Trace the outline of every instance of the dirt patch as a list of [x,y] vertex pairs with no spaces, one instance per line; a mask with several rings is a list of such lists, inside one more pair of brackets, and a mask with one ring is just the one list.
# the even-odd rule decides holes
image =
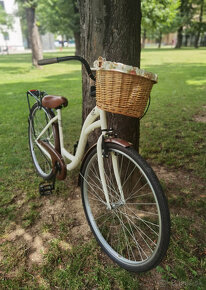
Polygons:
[[201,206],[201,201],[202,203],[206,196],[206,181],[202,178],[195,176],[192,172],[181,169],[176,170],[170,169],[160,165],[154,165],[149,161],[158,178],[162,182],[164,192],[168,199],[170,213],[173,215],[179,215],[184,217],[189,216],[189,217],[196,216],[197,211],[201,210],[195,220],[194,226],[201,227],[201,219],[205,214]]
[[[65,223],[68,228],[69,243],[76,244],[77,241],[82,240],[87,240],[91,237],[89,228],[83,209],[81,198],[81,194],[80,190],[77,186],[69,197],[64,199],[57,197],[46,198],[43,206],[41,209],[40,219],[38,223],[37,223],[35,227],[36,231],[45,223],[49,223],[54,225],[60,223]],[[57,230],[58,233],[58,229]]]
[[166,188],[167,186],[168,185],[173,184],[174,191],[181,188],[182,190],[191,189],[195,188],[196,195],[201,194],[205,195],[204,194],[201,189],[205,189],[206,183],[206,181],[202,178],[195,176],[192,172],[180,169],[179,169],[175,171],[172,169],[167,168],[161,165],[153,165],[151,164],[152,167],[159,179],[166,183]]
[[79,238],[83,238],[84,241],[90,240],[91,234],[83,209],[81,198],[81,193],[79,188],[78,187],[75,191],[75,198],[69,198],[68,201],[70,204],[70,212],[71,218],[72,216],[75,221],[75,225],[71,230],[72,241],[73,240],[78,240]]
[[157,176],[160,181],[163,182],[164,186],[164,190],[166,194],[170,195],[181,191],[182,189],[187,188],[190,184],[191,178],[191,174],[180,170],[176,171],[175,171],[159,165],[151,165]]
[[[25,229],[20,224],[13,224],[10,228],[9,233],[5,234],[1,240],[1,242],[8,242],[15,245],[16,242],[23,243],[29,248],[28,257],[28,266],[30,266],[34,263],[40,264],[43,262],[43,258],[49,247],[51,241],[58,240],[59,246],[64,250],[70,251],[74,245],[88,241],[91,237],[91,233],[84,213],[81,198],[81,193],[79,188],[74,188],[74,190],[69,197],[62,198],[56,195],[53,195],[41,198],[42,205],[39,210],[40,211],[38,221],[31,227]],[[62,234],[61,229],[64,225],[64,239],[60,238]],[[52,229],[45,230],[44,228],[46,224]],[[3,255],[0,255],[0,259],[2,259]]]
[[199,114],[195,115],[193,119],[197,122],[206,123],[206,105],[205,105],[201,108],[203,109]]
[[41,237],[40,236],[36,236],[34,239],[32,246],[32,247],[34,250],[35,251],[31,254],[30,254],[29,258],[32,262],[41,263],[42,261],[42,255],[45,251],[45,249],[43,245],[43,241]]
[[174,171],[170,171],[164,167],[163,166],[159,166],[155,165],[157,166],[152,166],[153,169],[160,180],[164,180],[166,182],[174,182],[177,178],[177,176]]

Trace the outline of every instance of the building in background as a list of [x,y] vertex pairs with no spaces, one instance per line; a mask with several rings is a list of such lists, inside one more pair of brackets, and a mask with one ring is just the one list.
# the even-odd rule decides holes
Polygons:
[[12,15],[13,21],[13,28],[11,29],[6,29],[6,31],[4,34],[0,32],[0,53],[6,53],[19,52],[24,50],[22,33],[21,29],[20,18],[15,14],[18,10],[18,8],[17,4],[15,0],[0,0],[0,4],[3,8],[7,14]]
[[43,35],[40,35],[41,40],[42,44],[43,51],[50,50],[55,50],[55,42],[54,35],[52,33],[48,32]]

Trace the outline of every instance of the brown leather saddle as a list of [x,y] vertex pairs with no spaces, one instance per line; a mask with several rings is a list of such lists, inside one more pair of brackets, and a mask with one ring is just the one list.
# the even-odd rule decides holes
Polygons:
[[66,107],[68,105],[68,101],[65,97],[59,96],[49,95],[47,95],[43,97],[42,101],[42,105],[47,108],[52,109],[61,109],[62,107]]

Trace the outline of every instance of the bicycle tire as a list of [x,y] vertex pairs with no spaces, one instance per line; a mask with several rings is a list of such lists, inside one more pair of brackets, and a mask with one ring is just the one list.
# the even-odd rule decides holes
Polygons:
[[[43,128],[47,125],[48,121],[54,117],[54,113],[52,111],[40,106],[36,103],[32,106],[30,113],[28,130],[29,142],[30,154],[31,152],[32,159],[38,175],[43,178],[43,179],[48,180],[52,179],[54,175],[52,168],[52,163],[50,159],[45,155],[35,141],[34,141],[38,135],[39,135]],[[54,133],[54,129],[51,125],[42,137],[42,141],[43,140],[50,143],[54,148],[54,139],[55,141]]]
[[[169,244],[170,234],[170,216],[166,198],[159,181],[151,167],[147,163],[132,147],[126,148],[119,145],[111,143],[107,143],[107,149],[109,154],[109,158],[104,158],[104,166],[107,185],[109,193],[110,202],[112,209],[108,209],[102,188],[98,170],[97,154],[96,147],[91,150],[86,157],[80,174],[81,182],[82,201],[87,220],[94,235],[104,252],[116,263],[121,267],[129,271],[136,272],[142,272],[150,270],[159,264],[165,255]],[[121,182],[125,200],[125,205],[121,200],[120,193],[118,193],[117,185],[111,167],[111,163],[110,159],[113,153],[118,159],[118,165]]]

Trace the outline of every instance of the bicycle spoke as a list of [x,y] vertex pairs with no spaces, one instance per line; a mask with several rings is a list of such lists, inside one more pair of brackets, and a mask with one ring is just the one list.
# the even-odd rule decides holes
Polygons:
[[155,244],[156,245],[141,229],[137,226],[135,224],[127,215],[126,217],[128,220],[133,226],[137,231],[140,236],[144,242],[150,250],[151,254],[153,251],[149,245],[148,243],[143,236],[143,235],[149,239],[150,241],[151,242]]
[[[143,260],[142,254],[141,253],[139,244],[137,242],[138,248],[137,246],[138,250],[141,260]],[[130,222],[128,218],[127,220],[131,231],[132,231],[132,227]],[[135,257],[134,260],[136,261]],[[126,216],[126,218],[127,218],[127,217]],[[132,252],[133,254],[133,251]]]
[[[93,187],[91,186],[91,182],[88,182],[84,177],[82,174],[80,174],[82,177],[93,191],[93,194],[90,190],[90,192],[95,198],[96,196],[96,199],[100,201],[102,203],[106,205],[106,202],[101,199],[99,195],[98,197],[98,195],[94,193],[95,191]],[[102,191],[103,192],[101,188],[96,185],[92,184],[93,186],[97,188],[97,189]],[[92,180],[90,176],[89,178]]]
[[130,236],[131,236],[136,245],[138,249],[140,248],[147,258],[148,258],[148,257],[144,251],[136,240],[135,236],[131,234],[131,233],[124,224],[124,222],[123,224],[120,220],[121,225],[122,223],[123,228],[125,228]]
[[145,183],[142,187],[132,194],[126,199],[126,201],[132,199],[132,197],[136,194],[146,186],[149,184]]
[[133,214],[133,216],[132,216],[128,214],[127,215],[134,219],[134,218],[142,222],[152,231],[158,236],[158,233],[153,230],[147,223],[153,224],[154,225],[158,227],[159,227],[159,225],[149,222],[148,222],[135,214],[132,210],[132,209],[126,206],[126,208],[132,212]]

